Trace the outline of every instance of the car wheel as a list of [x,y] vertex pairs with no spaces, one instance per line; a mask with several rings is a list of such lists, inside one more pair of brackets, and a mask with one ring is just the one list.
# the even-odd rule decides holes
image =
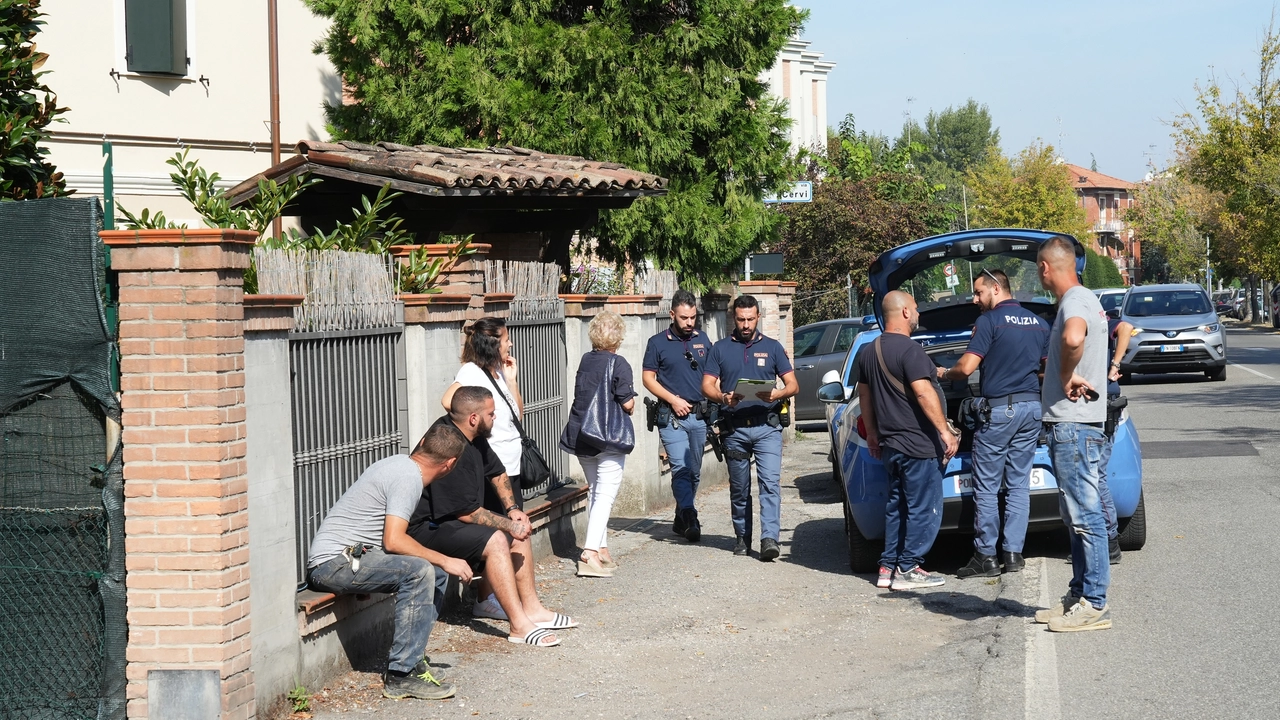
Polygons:
[[1205,371],[1205,376],[1212,381],[1226,381],[1226,366],[1222,366]]
[[1120,518],[1118,525],[1119,534],[1117,538],[1122,551],[1134,551],[1142,549],[1146,540],[1146,528],[1144,495],[1140,493],[1140,498],[1134,513],[1130,518]]
[[838,485],[838,486],[842,484],[842,480],[836,454],[833,447],[829,452],[829,457],[831,461],[832,473],[832,482]]
[[878,570],[880,558],[883,553],[883,541],[869,540],[862,535],[850,513],[846,502],[844,507],[850,566],[852,573],[872,573]]

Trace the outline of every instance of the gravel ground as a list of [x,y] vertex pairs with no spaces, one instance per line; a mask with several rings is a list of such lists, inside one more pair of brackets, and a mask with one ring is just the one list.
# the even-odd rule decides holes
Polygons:
[[[848,572],[839,489],[831,480],[825,432],[808,432],[784,450],[781,558],[773,563],[733,556],[727,487],[704,489],[699,504],[705,532],[701,543],[691,545],[671,534],[669,513],[643,518],[615,518],[608,543],[621,568],[613,579],[577,579],[572,557],[543,563],[538,574],[543,602],[580,620],[580,628],[561,632],[562,646],[544,649],[508,644],[506,622],[472,620],[463,608],[437,622],[428,651],[433,665],[459,688],[455,698],[442,702],[382,699],[377,674],[352,672],[317,693],[312,715],[318,719],[372,715],[384,718],[587,718],[736,718],[751,715],[775,718],[854,717],[1005,717],[1023,712],[1023,632],[1032,609],[1025,604],[1022,577],[960,581],[950,577],[945,587],[918,593],[877,591],[872,577]],[[928,567],[951,574],[972,552],[967,539],[942,539]]]

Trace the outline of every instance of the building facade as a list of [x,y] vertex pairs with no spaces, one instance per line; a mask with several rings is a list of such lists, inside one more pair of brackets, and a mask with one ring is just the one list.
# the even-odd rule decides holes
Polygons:
[[1099,254],[1112,260],[1116,265],[1127,286],[1140,283],[1141,248],[1139,241],[1124,219],[1124,212],[1134,205],[1134,183],[1110,176],[1074,164],[1066,164],[1080,204],[1085,209],[1092,233],[1092,249]]
[[827,76],[836,64],[822,60],[823,54],[809,49],[811,42],[792,37],[783,49],[773,67],[761,75],[760,79],[767,84],[771,93],[787,103],[787,115],[792,121],[790,132],[791,150],[793,154],[802,149],[824,148],[827,141]]
[[[144,208],[163,212],[171,220],[198,228],[202,224],[171,184],[166,160],[185,147],[206,171],[218,172],[227,188],[271,166],[270,99],[268,3],[255,0],[101,0],[97,2],[45,3],[45,26],[36,38],[41,52],[49,53],[44,80],[68,110],[52,128],[49,158],[79,196],[103,194],[104,139],[112,142],[114,194],[119,204],[136,214]],[[324,36],[330,21],[313,15],[300,0],[276,0],[281,139],[285,155],[299,139],[327,139],[324,103],[340,104],[343,86],[325,55],[313,54],[313,45]]]

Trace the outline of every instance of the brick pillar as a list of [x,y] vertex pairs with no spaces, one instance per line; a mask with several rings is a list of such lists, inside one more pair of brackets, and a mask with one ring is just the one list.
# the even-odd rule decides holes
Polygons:
[[[128,624],[128,718],[162,717],[167,708],[219,705],[222,719],[230,720],[255,716],[253,679],[250,669],[249,570],[244,370],[243,275],[256,234],[240,230],[103,231],[120,286],[120,337],[124,456]],[[204,671],[180,676],[172,670]]]

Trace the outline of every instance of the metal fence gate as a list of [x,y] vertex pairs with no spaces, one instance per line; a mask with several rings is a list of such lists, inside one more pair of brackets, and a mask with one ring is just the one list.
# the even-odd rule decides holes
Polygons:
[[369,465],[391,455],[408,452],[407,381],[403,337],[403,306],[395,301],[396,263],[387,256],[337,251],[288,251],[257,248],[255,254],[260,292],[304,295],[304,303],[294,311],[295,329],[289,335],[296,532],[296,571],[299,584],[304,584],[309,546],[328,511]]
[[520,363],[519,384],[524,403],[523,425],[529,436],[535,440],[547,459],[553,473],[551,480],[539,486],[522,488],[522,497],[527,500],[564,484],[568,471],[568,458],[558,447],[559,438],[567,418],[565,383],[565,370],[567,366],[564,305],[558,298],[517,298],[511,305],[507,326],[512,345],[512,353]]
[[298,582],[304,582],[308,549],[326,513],[369,465],[392,454],[407,453],[407,387],[402,324],[394,327],[339,331],[296,333],[290,336],[290,352]]

